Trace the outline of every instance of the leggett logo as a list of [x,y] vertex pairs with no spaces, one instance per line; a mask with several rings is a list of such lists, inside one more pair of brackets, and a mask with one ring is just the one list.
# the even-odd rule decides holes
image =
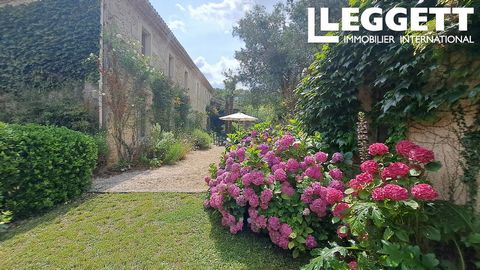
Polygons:
[[[382,8],[367,8],[360,14],[359,8],[342,8],[341,17],[341,24],[329,21],[329,8],[320,8],[319,24],[320,28],[318,30],[324,32],[339,31],[341,26],[341,31],[359,31],[361,25],[366,31],[376,32],[383,31],[384,25],[393,31],[403,32],[408,30],[417,31],[427,31],[429,30],[426,24],[429,15],[435,15],[435,31],[445,31],[445,16],[454,15],[458,16],[458,31],[468,31],[468,16],[474,14],[474,8],[425,7],[413,8],[404,8],[398,7],[390,9],[384,16]],[[421,43],[475,43],[471,40],[471,36],[400,36],[399,41],[402,43],[410,42]],[[316,36],[316,12],[315,8],[308,8],[308,43],[336,43],[340,42],[340,36]],[[374,35],[360,36],[349,35],[343,37],[343,41],[347,43],[395,43],[395,36],[372,36]]]

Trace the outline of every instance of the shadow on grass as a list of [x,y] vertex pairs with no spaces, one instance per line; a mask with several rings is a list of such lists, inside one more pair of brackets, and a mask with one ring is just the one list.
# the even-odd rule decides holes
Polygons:
[[98,196],[98,194],[92,193],[87,193],[78,198],[60,205],[55,206],[51,209],[26,219],[16,221],[10,224],[6,232],[0,234],[0,244],[5,241],[15,236],[20,235],[26,233],[34,228],[43,224],[49,223],[59,217],[63,216],[71,210],[77,207],[81,204]]
[[216,249],[224,260],[241,263],[247,269],[298,269],[309,261],[310,258],[306,255],[293,259],[291,251],[282,249],[273,244],[269,239],[268,235],[264,234],[254,233],[245,226],[243,231],[235,235],[230,234],[227,228],[221,226],[220,216],[216,213],[212,213],[208,211],[209,218],[212,225],[210,233],[211,238],[215,243]]

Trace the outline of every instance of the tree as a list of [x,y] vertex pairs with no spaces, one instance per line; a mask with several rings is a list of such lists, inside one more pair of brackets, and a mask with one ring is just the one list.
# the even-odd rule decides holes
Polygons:
[[276,104],[283,102],[283,109],[289,111],[294,108],[296,99],[293,92],[301,77],[302,73],[313,59],[313,55],[316,50],[316,45],[307,43],[307,7],[330,7],[334,19],[339,17],[341,7],[346,5],[345,1],[331,0],[314,1],[306,0],[288,0],[286,4],[281,3],[274,6],[273,10],[269,13],[264,6],[257,5],[251,10],[238,22],[238,26],[234,27],[233,35],[245,41],[245,47],[235,53],[235,58],[240,62],[239,81],[248,86],[256,97],[257,105],[268,102]]

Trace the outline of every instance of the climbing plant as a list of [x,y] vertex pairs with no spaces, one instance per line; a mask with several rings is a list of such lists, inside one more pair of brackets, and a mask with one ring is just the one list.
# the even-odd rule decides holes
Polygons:
[[96,73],[97,69],[95,63],[84,63],[91,53],[98,54],[99,48],[100,24],[100,5],[98,0],[82,0],[74,1],[52,0],[45,0],[17,6],[5,6],[0,8],[0,82],[0,92],[15,92],[22,91],[25,83],[34,85],[46,83],[53,87],[60,85],[67,79],[84,80],[91,72]]
[[[459,109],[464,102],[478,107],[480,98],[480,85],[470,85],[480,77],[480,51],[477,44],[415,44],[398,42],[400,35],[454,35],[458,34],[455,24],[458,19],[454,17],[447,17],[446,22],[447,26],[445,32],[393,32],[388,29],[374,34],[394,36],[397,42],[393,43],[368,44],[362,43],[341,43],[324,47],[317,53],[314,61],[296,91],[301,97],[297,105],[298,116],[310,132],[321,131],[328,142],[343,151],[356,150],[355,128],[357,112],[365,110],[370,121],[369,135],[371,140],[392,142],[405,137],[408,126],[413,121],[433,122],[437,119],[439,111],[457,111],[463,120],[455,121],[460,127],[460,141],[465,150],[463,151],[465,175],[462,181],[469,183],[470,197],[476,195],[476,178],[480,169],[478,163],[474,163],[479,154],[471,149],[478,149],[478,120],[480,116],[478,112],[474,113],[474,124],[465,122],[465,116]],[[469,0],[450,1],[444,0],[419,1],[413,0],[392,1],[388,0],[351,0],[350,5],[364,9],[370,7],[381,7],[385,13],[393,7],[444,6],[464,6],[480,8],[480,2]],[[477,43],[480,39],[480,15],[477,11],[469,20],[469,31],[461,35],[469,35]],[[361,28],[355,35],[372,35]],[[435,25],[434,16],[426,23],[430,27]],[[337,33],[342,37],[353,33]],[[462,121],[468,124],[461,125]]]
[[98,0],[82,0],[74,1],[52,0],[43,0],[21,5],[0,7],[0,120],[10,122],[33,122],[41,124],[52,124],[64,126],[85,132],[93,132],[96,126],[96,117],[84,105],[82,99],[82,91],[85,80],[89,80],[95,83],[98,81],[98,69],[96,63],[88,60],[91,55],[98,55],[99,50],[100,22],[100,5]]

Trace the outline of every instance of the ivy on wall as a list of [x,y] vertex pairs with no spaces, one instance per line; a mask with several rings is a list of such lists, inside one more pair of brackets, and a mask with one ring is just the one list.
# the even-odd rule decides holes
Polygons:
[[74,1],[56,0],[43,0],[24,5],[12,6],[7,6],[0,8],[0,92],[15,92],[22,91],[25,84],[43,84],[48,83],[54,86],[60,85],[65,79],[74,80],[83,80],[91,73],[97,71],[95,63],[84,64],[84,61],[92,54],[98,54],[99,48],[100,24],[100,5],[98,0],[78,0]]
[[[480,51],[477,44],[403,44],[397,42],[381,44],[341,43],[331,46],[325,46],[316,54],[316,59],[310,67],[309,73],[302,81],[296,91],[301,97],[297,105],[299,118],[311,132],[320,131],[329,144],[338,149],[347,152],[356,149],[355,132],[356,116],[359,111],[366,110],[370,125],[370,136],[372,140],[392,142],[405,137],[408,125],[411,120],[434,120],[439,110],[455,111],[462,100],[467,100],[472,104],[480,104],[480,85],[471,87],[470,83],[480,78],[480,71],[477,65],[480,61]],[[386,0],[351,0],[350,4],[361,8],[380,7],[386,12],[393,7],[444,6],[470,6],[478,10],[480,6],[480,1],[464,0],[457,1],[441,0],[427,0],[423,1],[411,0],[394,1]],[[480,165],[473,164],[478,156],[477,152],[469,150],[461,154],[468,160],[464,165],[468,172],[462,181],[468,183],[471,197],[476,194],[476,179]],[[463,126],[461,144],[467,149],[479,146],[477,124]],[[476,43],[480,42],[480,14],[476,12],[469,22],[469,32],[463,32],[462,35],[470,35]],[[390,35],[397,38],[401,35],[436,35],[435,31],[420,33],[409,32],[403,33],[389,31],[385,27],[383,32],[376,32],[375,35]],[[456,17],[448,17],[446,31],[438,34],[443,35],[457,35]],[[362,29],[354,35],[372,35]],[[433,16],[426,25],[434,26],[435,22]],[[338,33],[342,37],[353,33]],[[368,108],[361,107],[360,96],[362,96],[362,104]],[[478,124],[480,113],[475,116]]]

